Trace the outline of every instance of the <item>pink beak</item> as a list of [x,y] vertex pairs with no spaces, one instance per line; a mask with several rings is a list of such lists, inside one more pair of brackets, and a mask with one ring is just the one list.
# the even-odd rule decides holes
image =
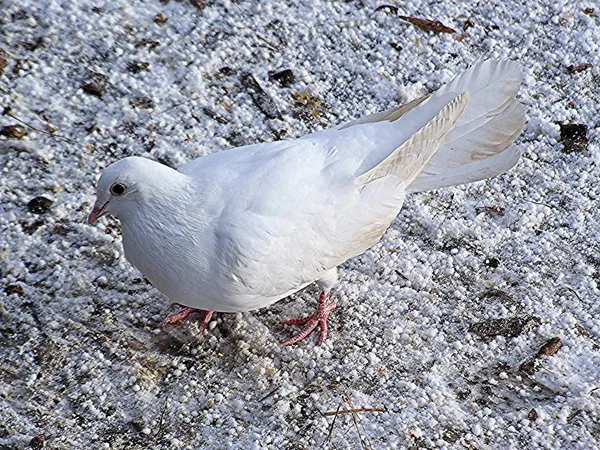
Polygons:
[[104,215],[105,209],[108,204],[108,202],[105,203],[105,204],[101,206],[95,205],[89,215],[87,220],[88,224],[92,224],[96,221],[103,215]]

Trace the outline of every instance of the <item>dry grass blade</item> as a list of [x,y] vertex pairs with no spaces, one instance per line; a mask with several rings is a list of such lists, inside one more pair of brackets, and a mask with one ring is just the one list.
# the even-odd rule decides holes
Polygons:
[[334,416],[344,414],[353,414],[363,412],[386,412],[386,410],[381,408],[360,408],[340,410],[338,407],[338,410],[334,411],[329,411],[321,414],[326,417],[330,416]]
[[[353,422],[354,422],[361,445],[361,447],[365,450],[370,450],[370,446],[368,442],[363,437],[360,431],[359,422],[358,424],[358,419],[355,412],[351,412]],[[351,411],[355,409],[353,404],[348,396],[344,396],[343,399],[351,408]]]
[[161,438],[164,433],[164,419],[167,408],[167,403],[169,398],[167,395],[161,409],[161,413],[159,421],[159,427],[154,437],[154,444],[156,444],[160,438]]
[[[328,435],[323,445],[331,440],[333,430],[337,417],[337,415],[335,415],[333,420],[329,429]],[[340,404],[337,409],[339,411],[341,407],[341,404]]]
[[444,33],[456,33],[456,30],[446,26],[437,20],[422,19],[414,17],[406,16],[398,16],[403,20],[407,21],[420,28],[424,30],[429,32]]

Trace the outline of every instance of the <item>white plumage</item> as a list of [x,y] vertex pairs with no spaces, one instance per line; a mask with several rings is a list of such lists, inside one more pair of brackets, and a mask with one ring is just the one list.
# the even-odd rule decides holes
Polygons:
[[[265,307],[317,280],[324,293],[322,303],[337,280],[336,266],[376,244],[399,211],[406,194],[485,179],[509,170],[519,159],[519,150],[511,146],[525,123],[524,107],[515,99],[521,79],[519,63],[507,61],[484,61],[474,66],[431,95],[402,106],[294,140],[251,145],[217,153],[193,161],[175,170],[145,158],[129,157],[112,164],[103,173],[98,184],[97,201],[89,222],[108,212],[121,219],[126,258],[148,278],[154,286],[177,303],[200,310],[225,312],[248,311]],[[318,314],[303,322],[324,327],[328,310],[320,304]]]

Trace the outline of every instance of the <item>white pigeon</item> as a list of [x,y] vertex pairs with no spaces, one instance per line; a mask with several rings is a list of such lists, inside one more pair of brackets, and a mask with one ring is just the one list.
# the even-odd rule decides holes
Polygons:
[[268,306],[316,281],[321,292],[316,313],[310,316],[284,323],[304,326],[301,332],[282,345],[291,345],[305,338],[319,325],[319,345],[327,336],[327,315],[336,307],[336,300],[328,297],[337,280],[337,266],[377,243],[398,213],[407,194],[486,179],[511,169],[521,156],[513,143],[525,124],[525,107],[515,99],[521,80],[520,63],[506,61],[481,61],[435,92],[402,106],[292,140],[250,145],[216,153],[192,161],[176,170],[143,157],[127,157],[105,168],[97,185],[97,199],[87,221],[91,224],[105,214],[113,214],[121,220],[125,256],[157,289],[184,308],[166,319],[163,324],[175,323],[197,309],[203,311],[202,330],[206,328],[213,312],[251,311]]

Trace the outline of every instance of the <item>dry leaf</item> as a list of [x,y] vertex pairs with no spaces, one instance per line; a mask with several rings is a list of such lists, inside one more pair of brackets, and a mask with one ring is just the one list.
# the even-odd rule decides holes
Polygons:
[[398,16],[403,20],[407,21],[420,28],[426,31],[434,32],[439,33],[455,33],[456,30],[446,26],[439,21],[435,20],[422,19],[408,16]]

